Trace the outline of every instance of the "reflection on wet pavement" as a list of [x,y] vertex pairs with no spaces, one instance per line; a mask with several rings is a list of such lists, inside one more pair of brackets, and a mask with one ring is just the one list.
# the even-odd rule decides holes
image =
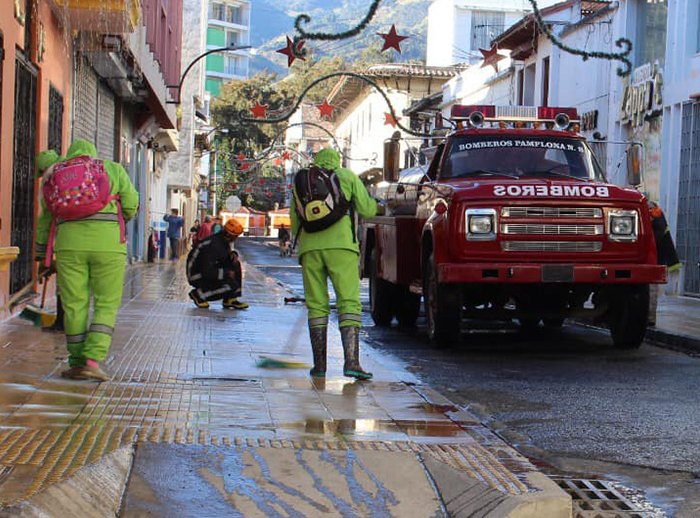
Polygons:
[[[188,301],[183,268],[175,263],[133,267],[129,275],[111,354],[105,365],[114,380],[101,384],[62,380],[58,374],[65,366],[62,340],[15,318],[0,328],[4,348],[0,349],[0,467],[12,467],[12,473],[0,478],[0,504],[31,495],[119,447],[134,442],[293,448],[405,451],[423,447],[509,492],[527,491],[523,482],[504,469],[500,462],[513,461],[479,451],[477,438],[466,428],[444,415],[455,408],[430,405],[415,388],[416,379],[383,357],[366,353],[365,365],[376,374],[373,383],[351,381],[342,377],[342,353],[337,329],[329,333],[329,377],[325,380],[311,380],[306,369],[264,369],[255,365],[260,355],[305,362],[310,360],[304,307],[282,305],[286,291],[253,267],[247,267],[244,297],[252,307],[242,312],[224,310],[214,302],[210,310],[195,309]],[[518,458],[525,472],[530,468],[524,458]],[[493,481],[485,474],[493,471],[500,473]]]

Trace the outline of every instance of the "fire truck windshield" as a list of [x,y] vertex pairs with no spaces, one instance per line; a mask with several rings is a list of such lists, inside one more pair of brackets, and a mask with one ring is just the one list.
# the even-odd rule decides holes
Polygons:
[[511,177],[554,177],[581,181],[596,180],[605,181],[604,175],[588,145],[582,140],[564,137],[496,135],[492,136],[460,136],[453,139],[440,174],[441,179],[484,175],[493,176],[501,175]]

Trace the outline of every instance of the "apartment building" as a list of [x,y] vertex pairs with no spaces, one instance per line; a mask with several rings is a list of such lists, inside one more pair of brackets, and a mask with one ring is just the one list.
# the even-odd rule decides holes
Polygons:
[[[207,36],[207,49],[236,46],[245,46],[250,44],[251,2],[246,0],[209,0]],[[217,53],[207,56],[205,88],[213,97],[219,96],[222,85],[233,79],[244,79],[248,77],[249,69],[249,54],[248,50]]]

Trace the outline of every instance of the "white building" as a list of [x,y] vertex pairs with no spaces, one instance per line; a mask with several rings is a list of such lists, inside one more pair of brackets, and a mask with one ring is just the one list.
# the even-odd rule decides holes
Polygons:
[[[167,178],[168,192],[165,210],[177,208],[185,221],[185,228],[189,228],[198,216],[198,189],[202,176],[207,174],[208,168],[203,167],[203,163],[208,165],[207,155],[201,160],[202,141],[207,139],[197,135],[207,131],[206,126],[208,119],[208,94],[204,92],[205,68],[204,59],[193,66],[184,79],[180,93],[179,136],[179,150],[170,156]],[[183,34],[181,70],[184,72],[190,64],[206,50],[207,6],[199,0],[183,0],[183,17],[188,22],[183,24]],[[163,226],[160,221],[154,221],[153,225]]]
[[[529,0],[433,0],[429,8],[428,19],[427,54],[426,64],[430,66],[448,66],[460,63],[476,64],[483,58],[479,48],[490,49],[492,40],[532,10]],[[537,0],[540,8],[553,4],[557,0]]]
[[675,242],[683,265],[678,286],[678,292],[697,296],[700,292],[700,269],[698,265],[700,258],[700,3],[696,0],[676,0],[668,2],[668,23],[663,74],[663,125],[661,137],[661,174],[660,203],[666,212],[671,230],[675,233]]
[[[422,140],[403,131],[395,125],[388,106],[382,95],[364,81],[350,77],[344,77],[334,87],[328,97],[329,103],[336,106],[335,135],[343,152],[344,165],[356,172],[360,173],[372,167],[381,167],[383,160],[384,141],[390,138],[397,130],[402,136],[402,152],[405,158],[402,167],[406,167],[411,163],[409,147],[419,151],[422,145]],[[373,65],[362,74],[382,86],[393,107],[399,122],[406,127],[410,126],[411,120],[403,114],[414,102],[439,92],[445,82],[456,75],[460,69],[453,67],[433,67],[421,65],[400,64]]]
[[[207,49],[250,45],[251,2],[247,0],[209,0],[208,5]],[[218,53],[208,56],[206,62],[206,91],[214,97],[218,96],[223,85],[233,79],[246,79],[249,74],[249,66],[250,56],[248,50]],[[184,21],[190,21],[185,16]]]

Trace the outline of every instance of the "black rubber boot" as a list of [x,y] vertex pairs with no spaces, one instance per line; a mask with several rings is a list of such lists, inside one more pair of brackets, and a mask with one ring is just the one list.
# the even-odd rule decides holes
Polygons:
[[314,366],[310,371],[310,376],[315,377],[324,378],[326,374],[327,337],[327,326],[322,326],[320,327],[310,327],[309,332],[313,355]]
[[353,326],[340,327],[341,338],[344,352],[345,361],[344,364],[344,375],[350,377],[362,380],[372,379],[372,373],[364,371],[360,365],[359,358],[359,334],[360,328]]

